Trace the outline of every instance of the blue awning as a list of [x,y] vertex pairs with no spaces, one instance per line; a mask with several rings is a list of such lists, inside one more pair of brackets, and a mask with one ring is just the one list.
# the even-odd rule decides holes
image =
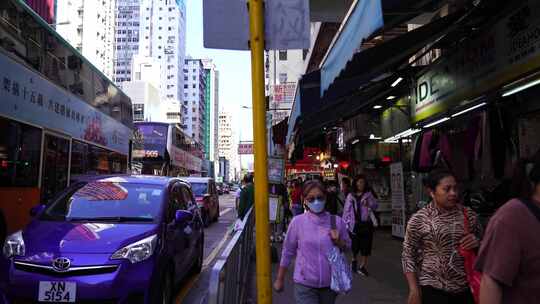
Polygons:
[[354,7],[350,13],[338,36],[330,50],[321,68],[321,82],[320,95],[322,96],[324,92],[338,76],[347,63],[357,51],[361,44],[363,39],[367,38],[384,24],[383,19],[381,0],[359,0],[355,2]]

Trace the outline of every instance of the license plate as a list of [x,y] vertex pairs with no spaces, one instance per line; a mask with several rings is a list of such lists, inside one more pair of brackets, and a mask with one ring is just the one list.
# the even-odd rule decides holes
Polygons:
[[76,283],[72,282],[61,282],[43,281],[39,281],[39,288],[38,301],[43,302],[59,302],[74,303],[76,300]]

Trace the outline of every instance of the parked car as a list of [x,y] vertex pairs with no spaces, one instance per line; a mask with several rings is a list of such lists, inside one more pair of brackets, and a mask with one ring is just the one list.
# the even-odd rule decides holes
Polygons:
[[201,209],[201,213],[205,227],[209,226],[211,222],[216,222],[219,217],[219,197],[214,179],[207,177],[188,177],[184,179],[189,182],[192,188],[198,204]]
[[116,176],[104,178],[96,177],[87,181],[75,183],[46,205],[35,206],[31,212],[33,219],[26,228],[7,237],[3,249],[0,288],[11,303],[64,302],[91,303],[173,303],[175,286],[188,274],[201,271],[203,257],[204,239],[203,222],[188,183],[177,178],[151,176]]

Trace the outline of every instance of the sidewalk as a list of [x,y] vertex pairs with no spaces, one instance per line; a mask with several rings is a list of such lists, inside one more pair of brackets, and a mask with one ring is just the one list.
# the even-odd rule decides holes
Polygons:
[[[408,293],[407,284],[402,272],[401,261],[401,240],[392,238],[390,230],[382,230],[376,232],[374,242],[373,255],[369,261],[368,269],[370,273],[370,277],[365,277],[355,274],[353,278],[353,290],[346,295],[339,296],[336,302],[338,304],[383,304],[406,303]],[[273,292],[273,303],[284,304],[294,303],[294,296],[292,276],[293,269],[291,267],[288,272],[285,284],[285,290],[281,293]],[[253,293],[249,302],[256,303],[256,289],[254,285],[251,289]],[[272,278],[276,278],[278,264],[272,264]],[[255,285],[255,275],[253,272],[252,284]]]

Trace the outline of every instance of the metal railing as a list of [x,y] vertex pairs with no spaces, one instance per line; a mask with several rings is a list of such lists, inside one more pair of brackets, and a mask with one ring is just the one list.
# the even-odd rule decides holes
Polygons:
[[211,273],[209,288],[209,304],[236,304],[244,302],[248,286],[247,279],[249,271],[251,256],[255,247],[254,238],[254,212],[252,207],[248,212],[240,226],[234,234],[229,244],[213,266]]

